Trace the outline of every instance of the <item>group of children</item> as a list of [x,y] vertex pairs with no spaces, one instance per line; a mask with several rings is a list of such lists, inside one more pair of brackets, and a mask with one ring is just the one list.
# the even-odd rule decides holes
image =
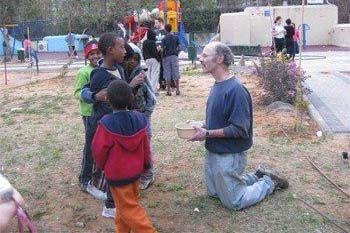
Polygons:
[[151,137],[151,116],[156,103],[154,92],[144,70],[141,66],[141,56],[130,47],[123,39],[113,32],[102,35],[99,41],[90,41],[84,49],[85,57],[89,60],[89,64],[78,72],[75,89],[75,96],[80,100],[80,114],[82,115],[85,128],[85,144],[84,148],[81,173],[79,177],[82,190],[91,194],[96,198],[106,200],[101,214],[105,217],[115,218],[116,232],[157,232],[139,202],[139,189],[145,189],[154,182],[150,141]]
[[296,28],[295,24],[289,19],[285,20],[286,25],[283,25],[282,18],[279,16],[277,16],[274,22],[274,24],[272,34],[274,38],[274,42],[276,50],[277,53],[282,52],[288,54],[294,61],[295,55],[299,53],[299,46],[300,34],[298,28]]

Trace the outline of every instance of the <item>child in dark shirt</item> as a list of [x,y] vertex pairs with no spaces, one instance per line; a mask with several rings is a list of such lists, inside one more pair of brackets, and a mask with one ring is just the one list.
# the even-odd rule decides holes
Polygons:
[[93,156],[98,167],[104,170],[105,174],[114,202],[118,209],[117,214],[115,218],[116,232],[154,233],[156,231],[143,207],[139,204],[139,193],[140,177],[144,170],[149,168],[151,164],[149,140],[147,134],[147,129],[148,121],[144,114],[134,111],[129,111],[127,107],[130,105],[133,99],[133,95],[131,87],[124,80],[114,80],[108,87],[107,93],[109,101],[113,109],[113,113],[105,115],[99,123],[92,145]]
[[[130,105],[129,108],[145,114],[148,120],[147,133],[150,140],[152,135],[151,130],[151,115],[155,107],[156,103],[156,98],[150,83],[146,76],[144,82],[137,86],[133,88],[134,99]],[[141,73],[144,73],[143,69],[140,65],[141,61],[141,57],[137,52],[126,46],[126,54],[124,62],[126,81],[130,82]],[[141,186],[140,186],[142,190],[146,189],[154,182],[153,165],[141,176]]]
[[[105,115],[112,112],[112,109],[107,101],[106,92],[105,95],[98,96],[97,94],[104,90],[111,82],[115,80],[124,78],[124,71],[122,67],[115,64],[119,64],[123,62],[126,51],[124,46],[125,42],[122,38],[113,33],[107,33],[102,35],[99,41],[99,45],[98,46],[103,56],[103,63],[98,67],[92,71],[91,76],[90,85],[90,89],[93,93],[93,99],[98,100],[93,103],[93,109],[91,117],[89,119],[87,132],[89,145],[89,149],[91,150],[91,145],[99,120]],[[102,216],[109,218],[114,218],[116,210],[114,204],[112,197],[108,189],[107,190],[107,199],[103,208]]]

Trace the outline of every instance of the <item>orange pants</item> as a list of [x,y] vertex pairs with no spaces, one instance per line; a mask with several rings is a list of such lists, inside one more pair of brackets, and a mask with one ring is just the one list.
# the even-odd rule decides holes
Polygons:
[[117,214],[115,218],[116,229],[116,233],[130,233],[131,230],[134,233],[155,233],[156,231],[147,214],[144,208],[140,205],[139,200],[140,195],[139,190],[140,179],[130,184],[123,186],[118,187],[114,186],[110,186],[110,190],[115,204],[117,209]]

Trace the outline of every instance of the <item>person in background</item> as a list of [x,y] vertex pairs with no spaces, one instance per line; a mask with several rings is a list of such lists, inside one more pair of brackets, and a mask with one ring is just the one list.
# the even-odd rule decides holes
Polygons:
[[65,39],[69,50],[68,55],[69,53],[69,58],[74,58],[72,57],[78,58],[77,53],[75,49],[75,34],[70,31],[68,31],[68,33]]
[[162,60],[163,68],[163,74],[164,78],[166,81],[167,91],[166,95],[171,96],[171,82],[172,78],[175,82],[176,86],[176,95],[180,95],[179,80],[180,79],[179,64],[178,54],[180,49],[180,44],[179,39],[175,34],[171,33],[172,27],[169,23],[165,27],[166,32],[167,32],[166,36],[162,39],[162,44],[163,56]]
[[[156,36],[156,43],[158,51],[161,51],[161,44],[162,40],[166,34],[166,32],[164,26],[164,20],[160,17],[159,17],[155,19],[154,24]],[[163,76],[163,67],[162,62],[160,62],[160,66],[159,81],[160,88],[161,90],[165,90],[166,88],[166,82]],[[162,60],[162,53],[160,53],[161,57]]]
[[294,33],[293,37],[294,45],[294,49],[292,59],[294,60],[296,54],[299,54],[299,46],[300,36],[300,32],[298,28],[297,29],[294,23],[292,23],[292,25],[294,28]]
[[[81,94],[83,87],[89,83],[90,83],[90,75],[93,69],[97,67],[98,60],[101,58],[101,54],[98,48],[98,44],[96,40],[91,40],[85,45],[84,49],[84,53],[85,57],[90,63],[83,67],[78,71],[76,78],[74,94],[75,98],[79,101],[79,112],[82,117],[85,131],[85,142],[83,152],[82,164],[81,168],[81,172],[79,176],[79,180],[82,190],[89,193],[97,199],[106,200],[106,193],[97,188],[94,184],[93,180],[93,166],[94,164],[90,149],[91,145],[87,137],[87,130],[89,119],[92,113],[92,104],[87,103],[82,99]],[[96,172],[94,175],[97,176]]]
[[92,144],[93,155],[98,167],[104,170],[105,174],[115,205],[118,209],[115,219],[116,232],[123,233],[131,232],[140,233],[155,233],[156,231],[145,210],[141,205],[139,201],[140,193],[140,177],[144,170],[150,167],[151,163],[150,150],[150,146],[147,134],[147,129],[148,121],[145,115],[136,111],[129,111],[128,106],[133,102],[133,91],[129,84],[123,80],[114,80],[109,85],[107,91],[108,100],[113,110],[113,112],[104,116],[99,122]]
[[157,95],[157,86],[159,78],[160,72],[160,62],[161,60],[160,53],[157,49],[156,40],[156,34],[153,30],[149,29],[147,35],[147,40],[144,41],[142,49],[143,55],[147,68],[148,68],[147,75],[151,84],[153,90],[156,95]]
[[274,38],[274,41],[276,49],[276,53],[280,53],[285,47],[285,37],[286,31],[282,23],[282,18],[279,16],[275,18],[272,34]]
[[32,43],[29,39],[27,34],[24,34],[23,49],[24,47],[25,58],[29,58],[31,47]]
[[285,37],[285,41],[286,45],[287,53],[289,56],[289,58],[293,58],[293,60],[295,55],[294,52],[294,41],[293,37],[295,33],[295,30],[293,25],[291,19],[287,19],[286,22],[286,26],[284,27],[286,31]]

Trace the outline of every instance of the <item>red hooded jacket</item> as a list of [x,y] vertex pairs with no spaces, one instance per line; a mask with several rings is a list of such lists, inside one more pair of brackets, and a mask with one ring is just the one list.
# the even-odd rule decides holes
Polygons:
[[133,182],[139,178],[145,169],[149,169],[151,165],[150,152],[150,143],[146,132],[147,124],[147,118],[141,113],[133,111],[122,111],[106,115],[101,120],[99,124],[92,143],[92,153],[97,166],[105,172],[105,177],[110,185],[119,186],[125,185]]

